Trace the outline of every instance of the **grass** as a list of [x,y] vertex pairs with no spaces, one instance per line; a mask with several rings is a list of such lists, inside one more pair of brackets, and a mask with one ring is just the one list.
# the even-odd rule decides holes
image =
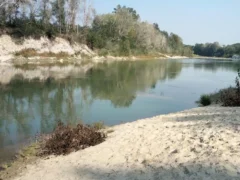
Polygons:
[[100,130],[105,128],[104,122],[100,121],[102,122],[97,122],[93,123],[90,127],[92,127],[97,130]]
[[0,179],[11,179],[17,175],[19,173],[25,168],[27,164],[31,163],[36,161],[38,157],[37,155],[39,150],[40,144],[38,143],[33,143],[21,150],[16,156],[15,160],[11,162],[3,164],[0,165]]
[[41,57],[55,57],[59,59],[61,58],[65,58],[70,56],[69,54],[64,52],[56,53],[49,52],[39,53],[34,49],[24,49],[20,51],[15,53],[16,56],[22,56],[26,58],[38,56]]
[[109,131],[108,129],[106,133],[109,134],[114,132],[114,130],[113,129],[109,129]]
[[38,142],[34,142],[36,143],[33,143],[26,147],[21,150],[19,154],[21,157],[30,157],[37,156],[39,148],[40,148],[40,144]]

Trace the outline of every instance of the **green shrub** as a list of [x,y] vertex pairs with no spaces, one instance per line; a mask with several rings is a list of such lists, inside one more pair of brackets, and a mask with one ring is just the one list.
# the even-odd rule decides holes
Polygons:
[[204,106],[208,106],[212,103],[211,100],[210,96],[208,95],[202,95],[200,98],[200,99],[199,103]]

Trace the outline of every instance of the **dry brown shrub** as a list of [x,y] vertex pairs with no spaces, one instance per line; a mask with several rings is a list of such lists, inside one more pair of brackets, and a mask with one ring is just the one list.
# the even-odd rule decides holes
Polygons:
[[62,123],[59,123],[54,132],[46,139],[44,141],[42,144],[40,155],[65,155],[71,153],[71,152],[79,150],[102,143],[105,139],[107,137],[103,133],[96,131],[96,129],[91,127],[85,126],[81,124],[79,124],[75,127],[71,127]]
[[22,56],[26,58],[31,57],[37,56],[44,57],[52,57],[61,58],[65,58],[71,56],[68,53],[64,52],[55,53],[49,52],[38,53],[35,49],[24,49],[14,54],[17,56]]
[[233,88],[227,88],[229,89],[225,89],[220,92],[220,102],[221,102],[223,106],[228,106],[232,107],[236,106],[240,106],[240,93],[237,89]]

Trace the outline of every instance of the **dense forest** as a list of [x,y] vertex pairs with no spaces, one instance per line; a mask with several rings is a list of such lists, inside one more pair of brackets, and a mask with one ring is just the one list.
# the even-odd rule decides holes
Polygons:
[[234,55],[240,55],[240,43],[235,44],[226,46],[222,46],[217,42],[213,42],[215,43],[196,44],[193,48],[194,52],[194,54],[202,56],[215,57],[223,57],[230,58]]
[[90,0],[2,0],[0,3],[0,34],[9,34],[13,37],[18,38],[25,38],[29,37],[38,38],[45,36],[51,39],[57,37],[62,37],[68,39],[70,43],[74,41],[86,44],[101,55],[106,55],[110,54],[115,56],[155,54],[164,53],[172,55],[178,55],[191,56],[193,52],[192,47],[184,45],[182,39],[176,34],[163,31],[157,23],[152,24],[141,20],[140,15],[132,8],[119,5],[110,13],[98,15]]

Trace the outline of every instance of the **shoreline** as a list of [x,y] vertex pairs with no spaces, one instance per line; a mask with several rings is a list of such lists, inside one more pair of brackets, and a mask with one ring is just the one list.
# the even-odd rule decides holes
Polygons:
[[209,57],[205,56],[207,57],[203,56],[193,56],[193,58],[198,59],[208,59],[221,60],[227,60],[232,61],[232,58],[218,57]]
[[40,65],[44,63],[50,65],[55,63],[64,65],[65,64],[77,64],[81,65],[81,63],[83,63],[87,61],[93,63],[111,62],[116,61],[131,61],[148,60],[152,60],[173,59],[188,59],[191,57],[183,56],[176,56],[164,54],[156,55],[144,55],[118,56],[114,56],[110,55],[104,56],[100,56],[96,55],[91,57],[83,58],[76,56],[69,55],[61,58],[56,54],[56,56],[33,56],[27,57],[10,55],[6,56],[0,56],[0,65],[4,65],[6,64],[10,65],[21,64],[25,64]]
[[89,48],[87,45],[74,42],[72,43],[60,37],[56,37],[53,41],[44,36],[39,39],[29,38],[21,39],[21,41],[13,38],[10,36],[5,34],[0,36],[0,63],[10,63],[14,60],[17,59],[25,61],[31,61],[35,62],[44,59],[48,59],[48,61],[58,61],[56,60],[62,61],[65,59],[69,60],[70,59],[74,59],[78,61],[82,61],[91,59],[94,62],[102,61],[119,60],[127,60],[150,59],[175,59],[188,58],[183,56],[172,56],[165,54],[156,52],[154,55],[143,55],[123,57],[117,57],[109,55],[103,56],[98,55],[98,53]]
[[160,178],[165,179],[187,179],[191,178],[204,179],[208,178],[213,179],[240,179],[240,152],[239,148],[240,142],[240,107],[226,107],[210,106],[197,108],[135,121],[131,123],[122,124],[106,129],[112,131],[109,135],[106,141],[96,146],[72,153],[66,156],[51,157],[44,159],[39,159],[20,168],[19,174],[15,178],[16,180],[41,179],[77,179],[81,178],[86,180],[91,179],[127,179],[148,179]]

